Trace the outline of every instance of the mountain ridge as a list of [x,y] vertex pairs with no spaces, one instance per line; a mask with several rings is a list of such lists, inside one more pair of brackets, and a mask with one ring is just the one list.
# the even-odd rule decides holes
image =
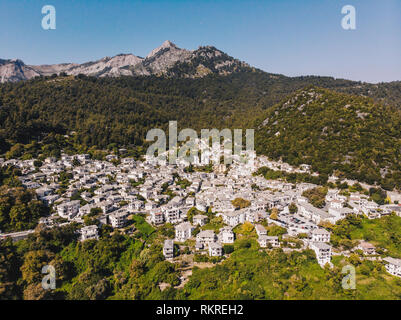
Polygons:
[[[190,78],[202,77],[210,73],[227,74],[248,68],[249,65],[230,56],[219,50],[214,47],[200,47],[196,50],[189,50],[180,48],[167,39],[162,45],[154,49],[144,58],[131,54],[118,54],[112,57],[104,57],[98,60],[86,62],[81,64],[75,63],[69,63],[37,65],[26,65],[22,60],[16,59],[0,59],[0,83],[28,80],[39,76],[47,76],[64,74],[76,76],[82,74],[87,76],[104,77],[135,76],[148,76],[152,75],[163,76],[170,76]],[[184,64],[186,72],[178,74],[176,71],[171,72],[171,68],[180,69],[179,64]],[[207,68],[204,64],[208,64]]]

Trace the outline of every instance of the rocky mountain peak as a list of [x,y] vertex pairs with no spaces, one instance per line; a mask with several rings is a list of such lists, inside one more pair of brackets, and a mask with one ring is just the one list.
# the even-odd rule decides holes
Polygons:
[[168,40],[165,40],[162,45],[154,49],[148,54],[146,58],[151,58],[160,53],[161,52],[167,51],[171,49],[183,50],[179,48],[175,45],[175,44]]
[[68,75],[76,75],[83,74],[88,76],[105,77],[134,76],[147,76],[152,75],[174,77],[203,77],[211,73],[226,74],[242,71],[245,64],[229,56],[223,52],[211,46],[199,47],[196,51],[188,50],[177,47],[173,42],[166,40],[163,44],[149,53],[145,59],[131,54],[119,54],[113,57],[105,57],[95,61],[87,62],[82,64],[70,63],[66,63],[51,65],[43,65],[37,66],[25,65],[22,61],[17,59],[11,60],[0,59],[0,82],[18,81],[31,79],[37,76],[49,76],[55,74],[65,73]]

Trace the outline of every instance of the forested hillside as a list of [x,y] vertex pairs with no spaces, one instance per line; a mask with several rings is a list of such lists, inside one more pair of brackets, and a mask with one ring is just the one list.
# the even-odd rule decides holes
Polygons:
[[388,103],[400,105],[400,85],[392,84],[383,84],[386,89],[372,85],[364,85],[354,82],[323,77],[306,77],[292,78],[255,71],[235,73],[227,76],[212,75],[199,79],[170,79],[154,77],[127,77],[99,79],[82,76],[75,77],[57,77],[45,78],[14,84],[9,83],[0,85],[0,121],[1,137],[10,141],[26,143],[50,132],[65,133],[73,130],[78,132],[78,142],[87,145],[105,146],[111,143],[128,144],[141,144],[148,128],[165,125],[171,119],[179,121],[181,126],[191,126],[197,128],[215,126],[219,127],[244,126],[250,124],[255,113],[270,107],[295,91],[311,84],[314,85],[357,94],[369,94]]
[[[348,177],[361,179],[370,183],[378,182],[390,188],[397,185],[398,176],[399,114],[397,110],[401,104],[401,84],[396,82],[375,85],[323,77],[302,77],[290,78],[280,75],[270,74],[254,69],[224,76],[211,74],[202,78],[192,79],[175,77],[169,78],[152,76],[146,77],[95,78],[83,76],[59,76],[45,77],[23,82],[0,84],[0,154],[10,150],[8,157],[29,157],[57,155],[61,148],[81,152],[90,149],[102,149],[116,147],[134,148],[139,155],[145,143],[146,132],[152,128],[167,129],[168,120],[178,120],[179,129],[190,127],[199,130],[203,128],[257,128],[266,117],[270,117],[269,123],[257,133],[257,148],[259,152],[297,164],[303,162],[313,164],[315,170],[328,175],[336,168]],[[286,108],[272,107],[297,91],[311,85],[331,89],[338,93],[317,90],[319,97],[300,109],[308,100],[307,95]],[[359,97],[339,94],[340,92],[351,93]],[[65,133],[70,135],[66,144]],[[362,98],[368,95],[372,100]]]
[[372,184],[377,183],[387,189],[400,188],[401,168],[400,158],[401,138],[401,119],[400,110],[394,107],[377,105],[372,99],[342,94],[327,90],[312,87],[298,92],[283,102],[270,109],[260,121],[256,145],[257,150],[275,159],[281,158],[285,161],[297,165],[303,163],[312,164],[313,170],[328,176],[334,172],[338,175]]
[[[50,299],[84,300],[119,299],[125,300],[166,299],[218,299],[395,299],[399,299],[401,295],[400,280],[387,274],[382,264],[378,261],[363,260],[355,254],[350,257],[338,256],[333,258],[334,268],[322,268],[317,264],[313,250],[286,253],[281,249],[261,250],[256,241],[249,236],[236,241],[230,257],[219,263],[210,264],[207,268],[194,267],[192,276],[183,286],[177,287],[180,283],[180,268],[185,267],[179,263],[171,263],[165,260],[162,254],[162,240],[161,231],[147,235],[142,234],[143,239],[125,236],[117,232],[110,236],[105,225],[101,231],[102,237],[97,241],[91,240],[79,242],[75,233],[76,226],[72,224],[66,227],[38,231],[25,240],[14,243],[10,240],[0,241],[0,299],[18,299],[45,300]],[[43,290],[41,284],[42,275],[41,268],[49,262],[57,268],[57,290]],[[346,240],[345,236],[339,231],[351,229],[353,234],[365,231],[364,225],[368,223],[379,230],[386,226],[386,222],[381,220],[363,221],[362,225],[345,228],[349,221],[345,220],[336,232],[336,241]],[[342,285],[342,267],[351,263],[356,266],[357,290],[343,290]],[[394,249],[399,247],[396,239],[390,238],[382,242],[383,248]],[[400,218],[395,216],[396,224],[389,224],[390,227],[397,226],[394,232],[399,232]],[[160,284],[168,285],[166,289],[160,290]]]

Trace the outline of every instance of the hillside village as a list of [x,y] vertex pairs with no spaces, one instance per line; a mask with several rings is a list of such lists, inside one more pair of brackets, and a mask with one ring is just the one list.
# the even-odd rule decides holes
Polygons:
[[[158,165],[154,159],[141,161],[130,158],[120,158],[113,154],[108,155],[104,161],[92,160],[88,154],[70,156],[62,153],[61,159],[48,158],[35,169],[34,160],[0,160],[0,166],[15,166],[23,172],[19,179],[25,188],[35,190],[37,197],[53,210],[51,216],[40,218],[39,225],[50,228],[75,222],[83,226],[79,229],[80,240],[99,239],[99,226],[108,225],[129,234],[135,230],[129,223],[132,216],[141,215],[155,228],[168,224],[174,225],[175,237],[165,239],[163,253],[166,259],[174,262],[177,252],[174,246],[183,247],[199,255],[220,258],[227,257],[226,246],[232,244],[242,234],[237,229],[243,225],[251,226],[255,232],[260,247],[267,250],[279,247],[286,251],[312,249],[320,266],[331,265],[332,255],[350,254],[334,250],[330,243],[330,232],[323,227],[325,222],[334,223],[350,215],[366,215],[370,220],[393,214],[401,215],[401,208],[398,203],[379,205],[363,193],[353,192],[348,196],[342,195],[339,189],[329,189],[325,198],[325,206],[321,208],[314,207],[303,194],[318,186],[310,183],[289,183],[278,180],[267,180],[261,176],[250,174],[249,167],[236,162],[228,166],[222,164],[213,168],[193,167],[184,162],[173,165]],[[361,239],[360,244],[352,250],[361,250],[369,258],[382,260],[388,273],[401,277],[401,260],[390,257],[382,258],[375,256],[375,246]],[[313,174],[308,164],[295,168],[285,163],[271,161],[265,157],[257,157],[253,171],[263,167],[275,170]],[[9,237],[19,241],[35,231],[27,230],[20,232],[0,234],[0,239]],[[284,231],[276,235],[269,235],[269,226],[281,227]],[[393,192],[394,200],[400,196]]]

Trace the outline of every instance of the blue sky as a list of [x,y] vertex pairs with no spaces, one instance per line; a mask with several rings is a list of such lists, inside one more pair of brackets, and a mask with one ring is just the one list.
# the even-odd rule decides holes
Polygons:
[[[80,63],[122,53],[133,53],[143,57],[167,39],[184,48],[195,49],[200,45],[213,45],[231,55],[266,71],[291,76],[315,74],[372,82],[401,80],[401,0],[266,0],[250,1],[228,0],[203,1],[179,0],[171,1],[99,0],[0,0],[0,58],[19,58],[28,64],[48,64],[66,62]],[[41,8],[45,5],[54,5],[57,12],[57,29],[44,31],[41,26]],[[356,6],[357,30],[343,30],[341,26],[341,8],[348,4]]]

